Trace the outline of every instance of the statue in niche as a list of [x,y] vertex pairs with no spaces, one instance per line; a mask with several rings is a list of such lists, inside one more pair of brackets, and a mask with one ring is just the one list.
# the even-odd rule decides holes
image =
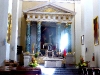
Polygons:
[[50,30],[48,36],[49,34],[49,43],[53,44],[53,32],[51,31]]

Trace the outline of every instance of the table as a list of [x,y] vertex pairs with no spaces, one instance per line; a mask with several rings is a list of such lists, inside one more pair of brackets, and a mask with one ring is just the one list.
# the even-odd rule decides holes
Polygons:
[[61,67],[62,65],[62,60],[64,59],[57,58],[53,58],[45,57],[43,60],[45,61],[44,66],[47,67]]

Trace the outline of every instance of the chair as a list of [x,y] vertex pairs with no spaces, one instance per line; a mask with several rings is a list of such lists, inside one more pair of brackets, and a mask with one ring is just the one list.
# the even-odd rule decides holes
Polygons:
[[83,72],[84,75],[88,74],[87,73],[87,68],[83,67],[85,68],[82,68]]
[[95,69],[92,71],[96,74],[94,75],[100,75],[99,70],[100,69]]
[[87,69],[87,75],[93,75],[93,72],[92,67],[91,69]]

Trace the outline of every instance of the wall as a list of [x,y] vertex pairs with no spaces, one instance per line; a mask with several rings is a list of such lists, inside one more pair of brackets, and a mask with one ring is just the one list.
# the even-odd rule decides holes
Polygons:
[[[96,16],[100,17],[100,4],[99,6],[100,0],[93,0],[93,18],[98,17]],[[100,54],[99,56],[100,50],[100,44],[99,45],[95,46],[94,47],[95,56],[96,60],[95,59],[96,63],[96,66],[100,67],[100,58],[99,60]],[[98,20],[99,24],[99,36],[100,38],[100,19]],[[100,42],[100,40],[99,38],[99,44]]]
[[[85,60],[86,61],[90,61],[91,64],[92,62],[92,58],[94,51],[94,36],[93,23],[93,9],[94,11],[93,6],[93,0],[82,0],[82,27],[83,27],[82,31],[82,35],[84,35],[84,45],[80,47],[82,47],[82,54]],[[86,50],[87,47],[87,52]],[[95,65],[95,64],[94,63],[94,65]]]
[[1,7],[0,12],[0,66],[4,65],[4,59],[5,61],[7,57],[6,53],[7,55],[7,48],[6,41],[7,31],[8,17],[8,8],[9,0],[0,0],[0,9]]
[[8,8],[9,6],[8,13],[10,13],[12,14],[12,0],[9,0],[9,4]]
[[[85,30],[84,25],[84,0],[81,0],[81,36],[84,35],[84,28]],[[83,45],[81,45],[81,51],[82,49],[81,53],[85,61],[85,44]]]
[[[94,65],[98,67],[100,67],[100,61],[99,56],[100,58],[99,52],[100,54],[99,48],[100,50],[100,45],[95,46],[94,43],[94,31],[93,26],[94,28],[93,24],[93,20],[96,16],[100,16],[100,4],[99,6],[100,1],[98,0],[81,0],[81,36],[84,35],[84,45],[81,45],[81,53],[85,61],[89,61],[92,62],[92,57],[94,52],[95,56],[95,61]],[[99,27],[99,33],[100,31],[100,25]],[[99,22],[100,24],[100,20],[99,18]],[[77,29],[77,28],[78,27],[74,28]],[[100,33],[99,34],[100,36]],[[100,39],[99,40],[100,42]],[[79,46],[79,43],[78,44]]]

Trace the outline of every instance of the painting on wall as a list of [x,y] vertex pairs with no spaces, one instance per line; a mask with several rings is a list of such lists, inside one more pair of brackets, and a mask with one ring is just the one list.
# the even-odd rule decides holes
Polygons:
[[99,43],[99,26],[98,19],[98,15],[97,17],[93,19],[94,31],[94,45],[98,45]]
[[81,38],[81,45],[84,45],[84,35],[82,35]]
[[12,16],[9,12],[8,15],[8,22],[7,35],[7,43],[10,43],[11,35],[12,22]]
[[43,44],[46,43],[52,44],[54,47],[56,40],[55,42],[56,38],[56,27],[44,26],[42,26],[41,29],[41,49],[43,49]]

